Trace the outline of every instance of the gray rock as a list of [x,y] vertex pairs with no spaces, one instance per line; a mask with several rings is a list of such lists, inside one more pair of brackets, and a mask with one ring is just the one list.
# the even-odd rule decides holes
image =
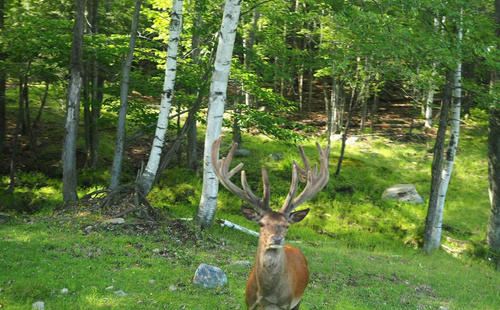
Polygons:
[[238,148],[235,152],[235,156],[238,157],[246,157],[250,156],[251,152],[249,150],[241,148]]
[[125,220],[122,218],[112,218],[114,219],[109,219],[104,221],[103,223],[108,224],[121,224],[125,223]]
[[114,292],[115,295],[121,297],[127,296],[128,294],[122,290],[118,290]]
[[408,203],[419,204],[423,204],[424,202],[423,198],[419,195],[414,184],[398,184],[386,189],[382,195],[382,199],[389,200],[395,200]]
[[202,263],[198,267],[196,271],[193,280],[193,284],[201,286],[205,288],[214,288],[223,286],[227,284],[227,277],[225,273],[220,268]]
[[43,301],[36,301],[36,302],[32,304],[32,309],[35,310],[43,310],[45,309],[45,305]]

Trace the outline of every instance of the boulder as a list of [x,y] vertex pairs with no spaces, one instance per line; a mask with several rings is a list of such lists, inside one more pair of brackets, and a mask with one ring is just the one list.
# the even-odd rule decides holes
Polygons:
[[198,266],[193,279],[193,284],[206,288],[212,288],[221,287],[227,284],[227,277],[223,270],[215,266],[208,265],[203,263]]
[[387,200],[395,200],[408,203],[419,204],[423,204],[424,202],[423,198],[419,195],[414,184],[397,184],[386,189],[382,195],[382,199]]

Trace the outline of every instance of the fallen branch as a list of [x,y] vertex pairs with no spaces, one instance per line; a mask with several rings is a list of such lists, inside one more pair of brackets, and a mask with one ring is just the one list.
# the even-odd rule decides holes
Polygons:
[[259,237],[259,233],[257,232],[244,227],[229,221],[227,220],[221,219],[217,221],[222,227],[227,227],[235,229],[250,235],[257,237]]

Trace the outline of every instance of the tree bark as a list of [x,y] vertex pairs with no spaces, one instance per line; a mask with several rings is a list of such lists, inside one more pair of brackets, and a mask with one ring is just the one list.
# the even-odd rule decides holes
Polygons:
[[[495,254],[496,266],[497,270],[500,270],[500,104],[494,102],[490,109],[488,149],[489,190],[491,210],[491,213],[488,228],[487,241],[491,251]],[[500,39],[500,0],[495,0],[496,37]],[[499,71],[493,72],[492,91],[498,82]]]
[[211,150],[213,142],[219,137],[222,129],[222,124],[224,109],[227,93],[227,88],[236,33],[241,7],[241,0],[226,0],[220,32],[213,73],[211,81],[208,109],[207,122],[207,127],[204,146],[203,179],[203,188],[197,216],[197,222],[203,227],[207,227],[211,225],[214,218],[217,205],[218,181],[214,172],[211,161]]
[[[200,45],[201,37],[200,33],[202,28],[203,22],[203,13],[205,6],[205,0],[195,0],[195,18],[193,28],[192,39],[191,43],[192,53],[192,59],[194,64],[199,65],[200,63]],[[190,170],[196,171],[198,167],[198,154],[197,145],[198,135],[197,130],[196,113],[193,120],[188,123],[187,136],[187,149],[186,153],[187,157],[187,165]],[[198,96],[200,91],[198,90]]]
[[433,86],[434,85],[430,85],[427,95],[426,99],[425,108],[425,119],[424,126],[427,128],[431,128],[433,124],[432,125],[433,118],[432,120],[433,113],[433,109],[432,111],[433,106],[434,96],[435,90]]
[[80,94],[82,83],[82,56],[83,42],[84,20],[84,0],[75,0],[75,22],[73,30],[71,61],[71,76],[69,84],[68,98],[65,127],[65,132],[62,157],[63,169],[63,199],[65,204],[74,202],[78,200],[77,191],[77,178],[76,155],[77,140],[79,113]]
[[[441,243],[442,227],[442,223],[445,201],[448,188],[451,179],[451,175],[453,170],[455,158],[459,140],[460,126],[461,98],[461,63],[458,63],[457,68],[454,73],[453,80],[453,86],[451,112],[450,127],[450,137],[444,160],[444,165],[441,172],[441,181],[439,185],[439,191],[437,199],[436,214],[435,218],[432,220],[433,226],[429,228],[431,232],[427,241],[426,252],[429,252],[439,247]],[[461,38],[460,33],[459,36]]]
[[[6,82],[7,76],[3,68],[0,72],[0,153],[2,152],[4,147],[7,127],[6,124]],[[5,30],[4,29],[5,5],[5,0],[0,0],[0,32]],[[6,59],[6,53],[2,48],[0,51],[0,64]]]
[[488,148],[489,189],[490,201],[491,208],[491,212],[488,229],[487,240],[490,249],[497,255],[496,259],[497,266],[500,267],[500,107],[492,107],[490,110],[489,131]]
[[169,36],[169,40],[164,82],[160,108],[155,134],[149,158],[146,167],[138,181],[139,188],[143,195],[147,195],[150,191],[154,182],[160,162],[162,150],[165,142],[165,138],[168,126],[168,120],[174,94],[175,81],[177,66],[177,56],[181,30],[182,30],[182,12],[183,0],[174,0],[172,9]]
[[128,106],[128,99],[130,75],[134,52],[137,35],[138,24],[142,2],[142,0],[136,0],[134,14],[132,19],[128,54],[125,59],[122,66],[122,73],[120,89],[120,107],[117,126],[116,140],[115,149],[111,173],[110,189],[113,190],[117,189],[120,184],[120,179],[121,175],[124,149],[126,134],[126,117]]
[[438,200],[439,196],[439,190],[442,180],[442,172],[444,164],[444,153],[445,139],[449,115],[449,110],[451,103],[451,82],[449,77],[448,82],[445,87],[443,99],[441,104],[439,125],[434,148],[434,152],[431,173],[431,185],[427,215],[424,236],[424,243],[423,248],[425,252],[430,253],[440,245],[440,237],[436,245],[435,228],[437,227],[441,228],[440,223],[442,220],[442,210],[439,210]]

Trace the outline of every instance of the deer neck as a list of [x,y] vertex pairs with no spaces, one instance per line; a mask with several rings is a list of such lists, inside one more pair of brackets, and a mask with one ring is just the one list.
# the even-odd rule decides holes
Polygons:
[[281,282],[285,281],[285,268],[286,260],[284,248],[272,249],[266,249],[259,241],[259,245],[256,258],[256,266],[258,286],[265,292],[272,291],[280,287]]

